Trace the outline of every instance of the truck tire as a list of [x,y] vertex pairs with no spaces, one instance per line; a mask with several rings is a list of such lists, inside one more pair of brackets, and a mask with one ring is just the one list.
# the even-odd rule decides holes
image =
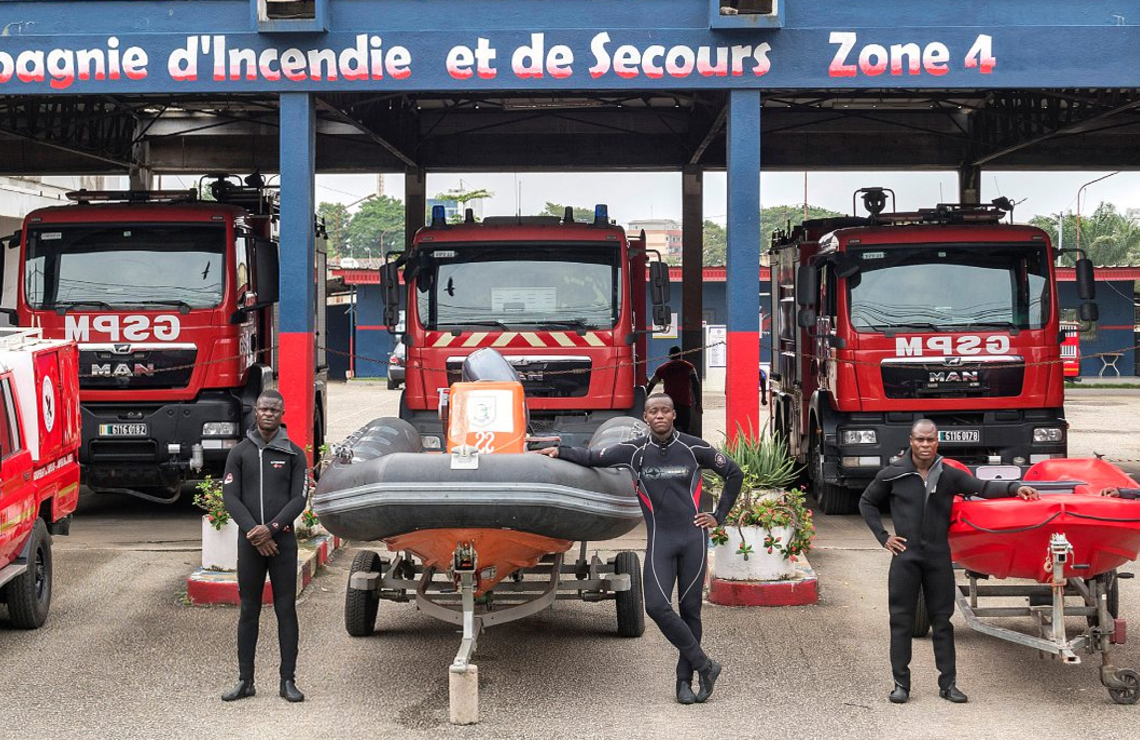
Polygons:
[[822,512],[827,515],[847,515],[857,512],[857,498],[851,490],[843,486],[826,482],[824,478],[822,457],[818,445],[814,442],[817,436],[814,432],[810,437],[810,463],[809,468],[812,479],[814,495]]
[[615,597],[618,631],[619,636],[629,638],[640,637],[644,634],[645,622],[644,597],[642,587],[642,571],[638,555],[630,551],[622,551],[617,554],[614,569],[616,573],[630,575],[630,587],[628,591],[617,592]]
[[356,637],[371,636],[374,632],[378,611],[379,599],[375,592],[358,590],[351,587],[351,575],[358,572],[380,572],[381,559],[375,551],[364,550],[357,553],[350,568],[350,584],[346,591],[345,612],[345,627],[349,635]]
[[50,537],[43,519],[37,519],[31,535],[31,540],[28,552],[29,561],[27,570],[4,587],[4,594],[12,624],[16,628],[29,630],[38,628],[44,624],[49,613],[52,591],[52,556],[50,544]]

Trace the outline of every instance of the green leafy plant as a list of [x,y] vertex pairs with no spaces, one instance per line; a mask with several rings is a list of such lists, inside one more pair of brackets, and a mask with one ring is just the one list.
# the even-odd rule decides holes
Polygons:
[[[761,546],[769,553],[779,552],[793,561],[810,550],[815,530],[805,490],[789,487],[798,477],[800,468],[789,454],[785,440],[778,434],[745,434],[738,426],[738,434],[721,445],[721,451],[736,461],[744,473],[741,495],[726,518],[726,526],[736,526],[743,542],[737,552],[747,560],[754,547],[744,540],[743,526],[760,527],[766,534]],[[725,544],[729,538],[723,526],[712,530],[710,537],[715,544]],[[786,542],[772,531],[786,527],[794,529],[791,540]],[[719,493],[719,478],[710,489]]]
[[222,482],[208,475],[196,484],[196,492],[193,498],[193,504],[205,511],[208,522],[217,530],[223,529],[230,520],[230,515],[225,506],[223,499]]

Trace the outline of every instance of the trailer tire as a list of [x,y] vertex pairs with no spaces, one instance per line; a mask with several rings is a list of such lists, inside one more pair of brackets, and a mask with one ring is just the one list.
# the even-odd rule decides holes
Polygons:
[[628,638],[641,637],[645,629],[645,619],[644,598],[642,584],[642,571],[638,555],[630,551],[621,551],[616,557],[614,571],[619,574],[628,574],[630,578],[630,589],[617,593],[615,598],[618,630],[619,636]]
[[10,582],[4,588],[4,595],[12,625],[19,629],[36,629],[43,625],[47,618],[50,607],[52,592],[52,557],[50,536],[43,519],[37,519],[31,535],[28,569]]
[[1114,703],[1125,705],[1135,704],[1140,698],[1140,673],[1129,669],[1124,669],[1116,672],[1115,677],[1126,684],[1126,688],[1118,689],[1109,688],[1108,691],[1111,698]]
[[914,625],[912,631],[912,637],[919,638],[927,636],[930,630],[930,622],[924,592],[920,587],[917,600]]
[[[349,635],[355,637],[365,637],[374,634],[379,603],[379,599],[375,592],[357,590],[349,586],[346,590],[345,613],[345,627]],[[356,554],[350,568],[350,585],[352,574],[359,572],[380,572],[381,558],[375,551],[363,550]]]

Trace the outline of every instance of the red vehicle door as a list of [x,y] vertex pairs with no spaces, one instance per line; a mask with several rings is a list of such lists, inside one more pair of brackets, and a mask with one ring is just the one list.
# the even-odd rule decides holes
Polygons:
[[5,566],[19,554],[19,550],[35,522],[36,500],[32,478],[32,460],[21,435],[19,414],[15,406],[12,374],[0,375],[0,567]]

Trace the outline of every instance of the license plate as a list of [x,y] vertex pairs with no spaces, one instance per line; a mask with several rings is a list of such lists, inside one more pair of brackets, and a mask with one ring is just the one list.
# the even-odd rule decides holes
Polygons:
[[980,443],[980,430],[939,430],[938,435],[939,443]]
[[134,423],[128,424],[119,423],[115,424],[99,424],[99,436],[112,436],[117,437],[122,436],[139,437],[148,435],[148,426],[144,423]]

